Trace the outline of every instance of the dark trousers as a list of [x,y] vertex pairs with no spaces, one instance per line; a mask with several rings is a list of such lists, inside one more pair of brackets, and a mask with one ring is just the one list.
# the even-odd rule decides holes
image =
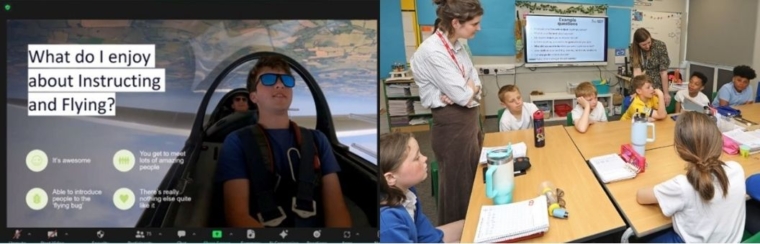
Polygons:
[[432,109],[433,123],[431,134],[432,148],[439,165],[439,224],[445,224],[465,218],[468,206],[483,140],[483,135],[479,127],[479,119],[478,108],[468,108],[455,105],[451,105],[441,108]]

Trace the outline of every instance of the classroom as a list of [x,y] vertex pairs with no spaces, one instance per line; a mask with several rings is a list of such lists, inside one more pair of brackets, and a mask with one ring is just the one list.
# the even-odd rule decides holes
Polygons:
[[760,71],[760,5],[759,1],[653,0],[386,0],[380,2],[380,132],[379,161],[380,242],[717,242],[760,243],[760,88],[756,71]]

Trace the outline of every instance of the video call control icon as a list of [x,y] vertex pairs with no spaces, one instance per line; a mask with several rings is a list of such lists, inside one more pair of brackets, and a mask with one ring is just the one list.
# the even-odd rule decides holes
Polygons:
[[124,149],[117,152],[116,152],[113,158],[113,162],[114,166],[118,171],[123,172],[127,172],[131,170],[134,166],[135,164],[135,157],[133,153],[128,150]]
[[247,240],[248,239],[255,239],[255,231],[251,229],[248,229],[246,233]]
[[42,189],[40,188],[33,188],[27,193],[26,198],[26,202],[29,207],[33,210],[40,210],[46,207],[46,206],[48,202],[48,196],[46,192]]
[[26,160],[26,164],[29,169],[34,172],[39,172],[43,170],[47,167],[48,163],[48,158],[46,154],[46,153],[41,150],[37,149],[30,151],[27,155]]
[[223,234],[224,233],[220,230],[213,230],[212,233],[212,238],[217,239],[218,239],[222,238]]

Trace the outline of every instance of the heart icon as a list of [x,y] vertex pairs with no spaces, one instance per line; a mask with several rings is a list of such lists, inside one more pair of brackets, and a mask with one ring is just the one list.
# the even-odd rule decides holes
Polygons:
[[130,197],[126,194],[122,194],[120,195],[120,199],[122,202],[126,202],[129,198]]

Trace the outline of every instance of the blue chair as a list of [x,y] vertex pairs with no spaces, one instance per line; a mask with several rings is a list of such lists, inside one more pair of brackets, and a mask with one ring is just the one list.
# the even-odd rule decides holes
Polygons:
[[746,214],[745,232],[743,240],[743,243],[755,243],[760,242],[760,174],[756,174],[747,178],[746,183],[746,189],[747,195],[749,195],[751,199],[747,201],[746,206],[747,216]]
[[625,113],[630,105],[631,105],[633,98],[633,96],[631,95],[624,97],[621,109],[621,114],[625,114]]
[[748,195],[753,199],[757,201],[760,201],[760,174],[756,174],[751,176],[746,179],[746,189],[747,195]]
[[760,102],[760,84],[758,84],[758,87],[756,93],[756,97],[755,102]]

